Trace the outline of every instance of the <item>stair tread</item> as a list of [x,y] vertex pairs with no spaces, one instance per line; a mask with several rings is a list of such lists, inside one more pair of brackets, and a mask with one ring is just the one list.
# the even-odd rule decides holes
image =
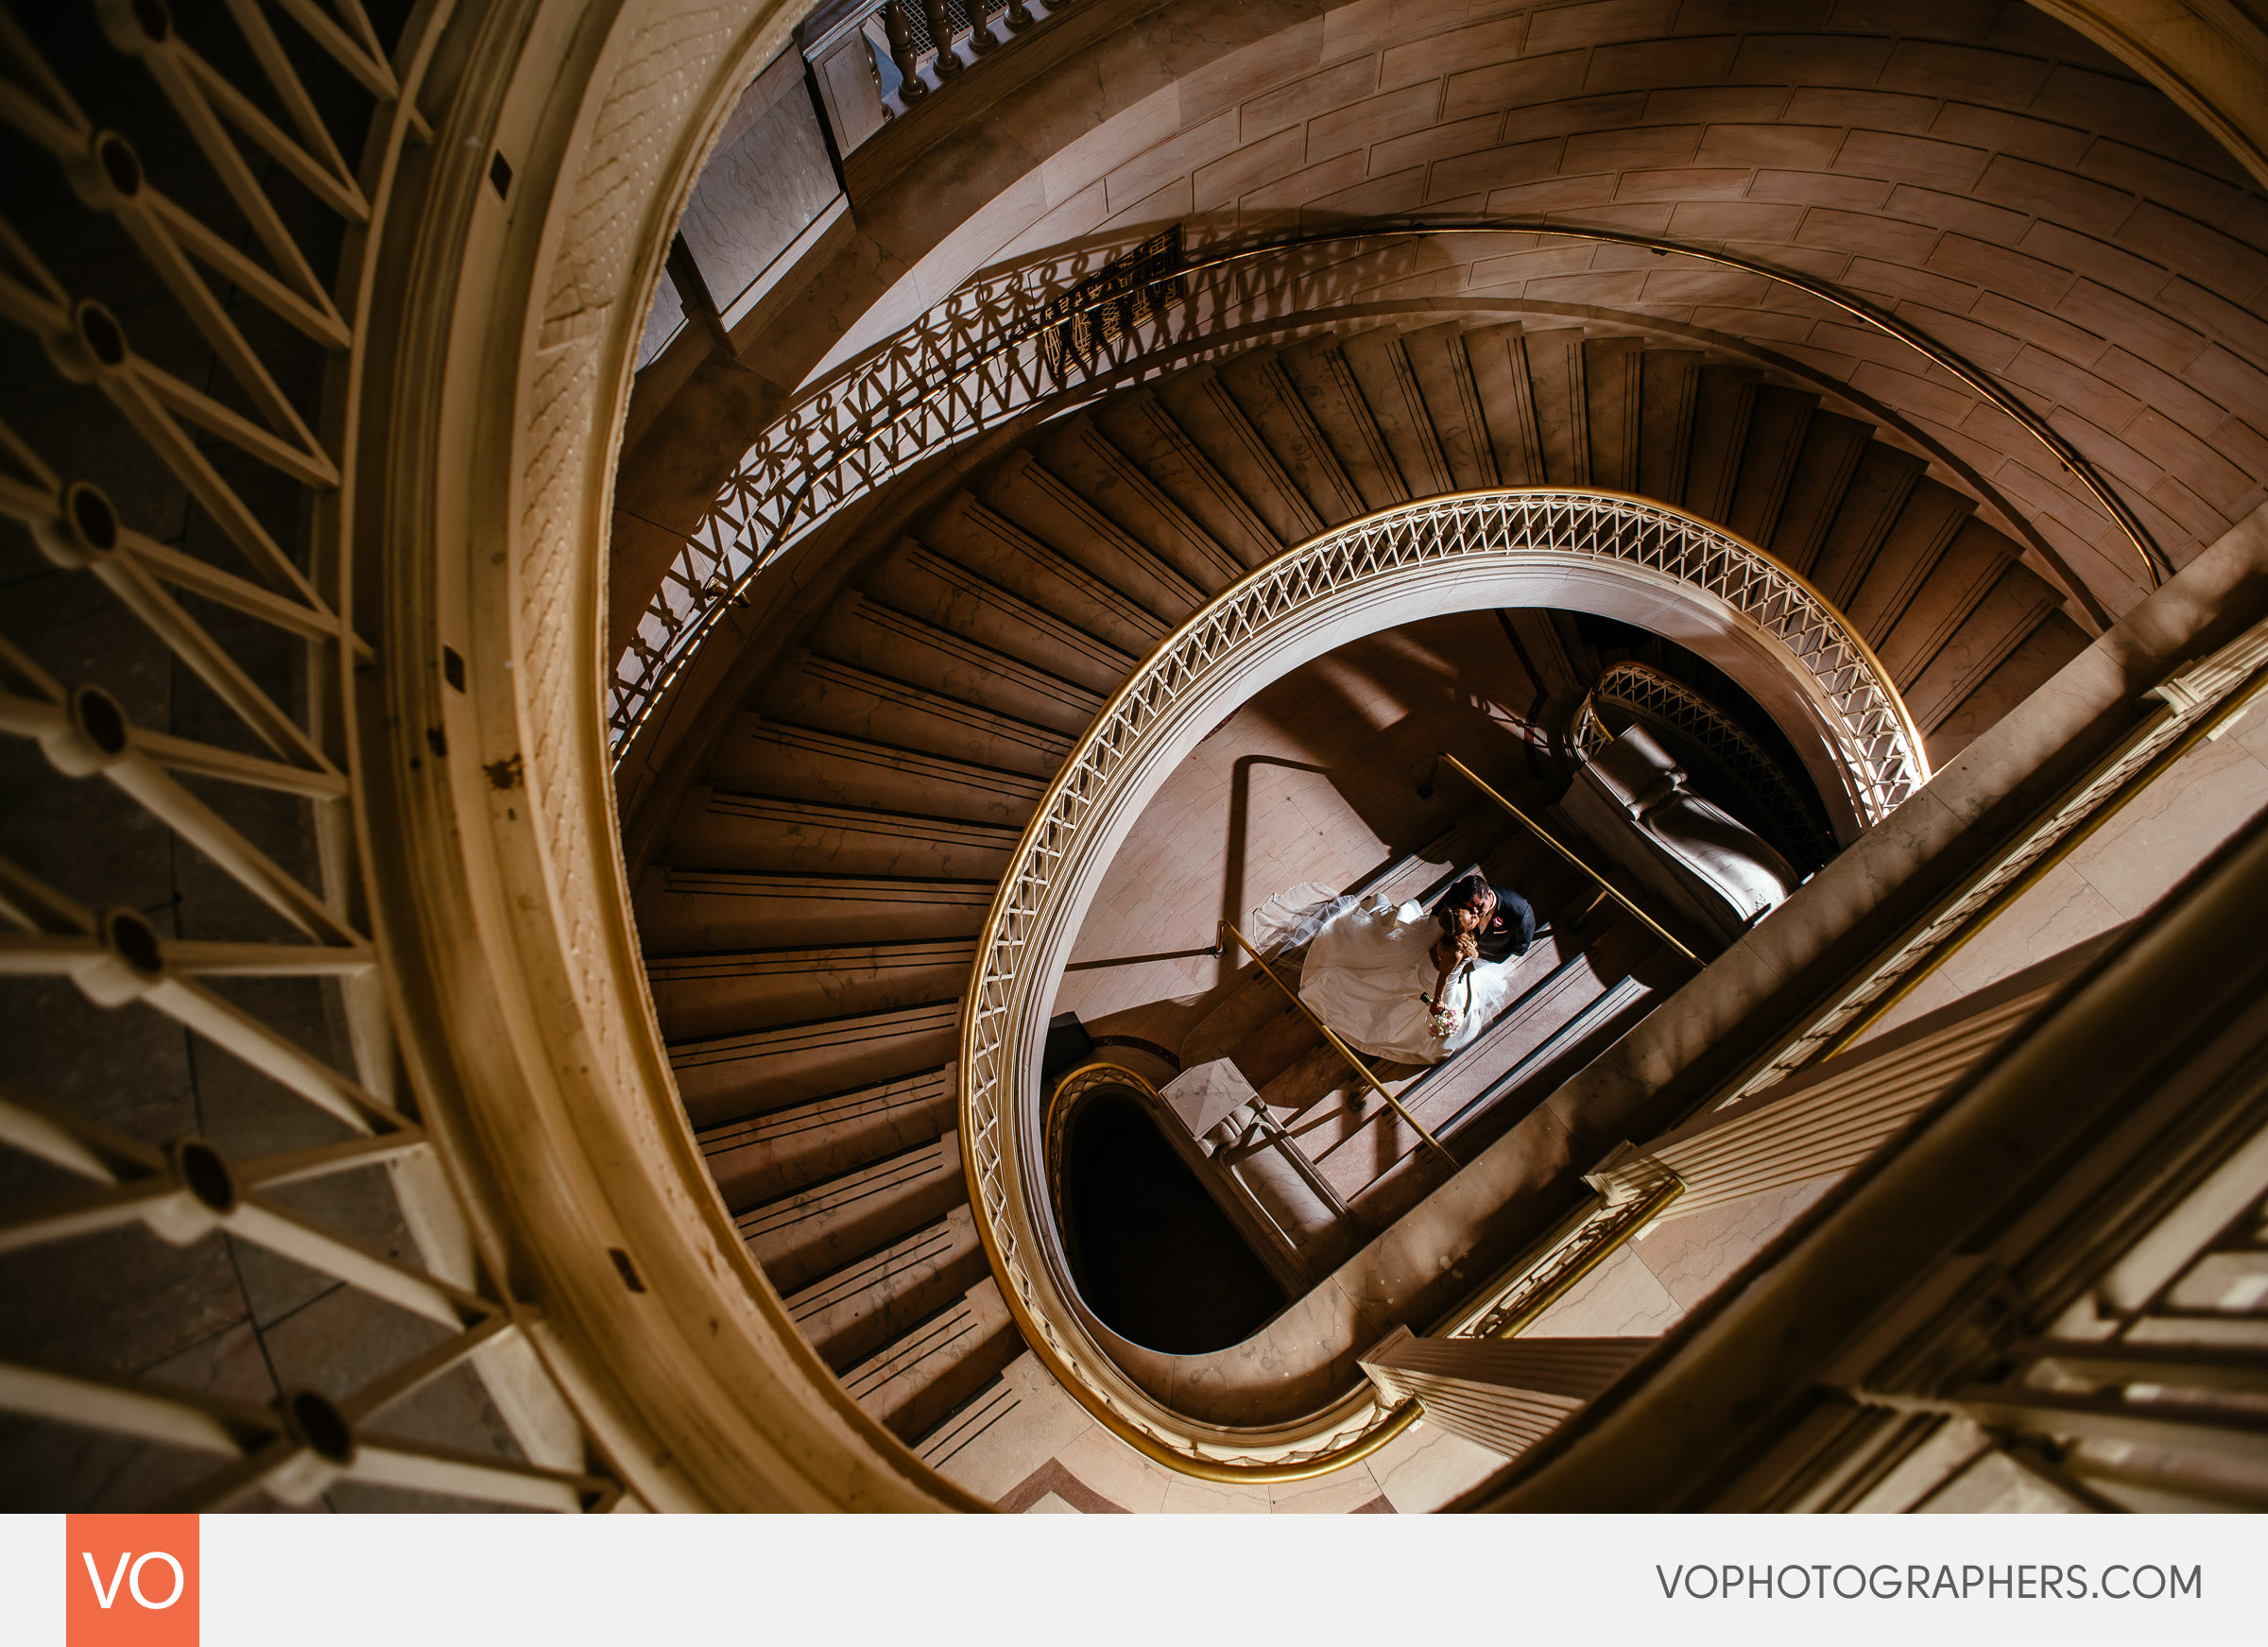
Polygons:
[[1202,369],[1166,379],[1149,391],[1258,519],[1264,523],[1279,548],[1293,545],[1319,534],[1324,524],[1213,369]]
[[1111,587],[1162,626],[1178,625],[1206,601],[1205,592],[1023,450],[1008,454],[987,483],[983,499],[990,507],[1098,581]]
[[698,1127],[696,1141],[729,1206],[752,1206],[774,1200],[924,1144],[953,1129],[954,1110],[954,1071],[949,1065],[820,1095],[799,1103]]
[[1099,430],[1163,492],[1174,500],[1246,570],[1262,565],[1280,552],[1283,544],[1228,477],[1198,446],[1166,408],[1146,388],[1115,400],[1091,413]]
[[813,652],[1063,734],[1080,731],[1103,700],[1103,695],[853,590],[846,594],[814,636]]
[[1198,521],[1083,414],[1071,419],[1046,437],[1042,455],[1047,466],[1089,503],[1149,548],[1209,598],[1240,578],[1246,567]]

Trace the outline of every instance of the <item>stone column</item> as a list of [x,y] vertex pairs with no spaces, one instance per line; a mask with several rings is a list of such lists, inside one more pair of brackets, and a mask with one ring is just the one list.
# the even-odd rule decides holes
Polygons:
[[1646,1337],[1596,1338],[1445,1339],[1418,1338],[1404,1326],[1372,1348],[1359,1363],[1389,1404],[1417,1398],[1426,1421],[1509,1458],[1517,1457],[1612,1382],[1658,1340]]

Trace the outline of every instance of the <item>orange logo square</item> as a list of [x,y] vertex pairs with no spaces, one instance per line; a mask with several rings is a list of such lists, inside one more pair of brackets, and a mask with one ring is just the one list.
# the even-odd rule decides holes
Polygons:
[[198,1647],[200,1616],[198,1574],[199,1519],[196,1515],[72,1515],[66,1516],[66,1647]]

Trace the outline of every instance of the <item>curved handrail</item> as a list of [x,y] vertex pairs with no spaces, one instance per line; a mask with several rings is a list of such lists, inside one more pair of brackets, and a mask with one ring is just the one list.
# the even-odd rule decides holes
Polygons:
[[1773,643],[1828,716],[1864,822],[1876,821],[1930,776],[1920,739],[1888,676],[1832,606],[1761,550],[1691,516],[1627,494],[1538,489],[1477,492],[1394,507],[1340,526],[1255,570],[1184,623],[1127,679],[1095,717],[1037,806],[980,932],[958,1057],[959,1131],[981,1239],[1022,1334],[1067,1389],[1122,1439],[1175,1467],[1227,1480],[1280,1479],[1271,1470],[1331,1468],[1386,1417],[1377,1409],[1349,1435],[1338,1406],[1316,1415],[1316,1434],[1277,1432],[1258,1452],[1244,1434],[1191,1421],[1152,1398],[1119,1369],[1084,1324],[1050,1224],[1026,1188],[1045,1184],[1034,1076],[1056,978],[1076,935],[1075,918],[1158,783],[1238,695],[1344,639],[1355,624],[1390,625],[1396,599],[1439,608],[1442,575],[1467,570],[1476,577],[1613,567],[1643,582],[1682,585]]
[[1643,663],[1627,659],[1605,670],[1572,713],[1566,741],[1577,759],[1589,760],[1611,737],[1596,711],[1600,701],[1619,704],[1647,719],[1677,729],[1726,763],[1736,779],[1766,811],[1775,826],[1789,834],[1791,845],[1801,843],[1818,863],[1833,854],[1831,837],[1818,825],[1781,765],[1744,727],[1703,695],[1675,678]]
[[[720,616],[775,557],[835,508],[887,480],[929,453],[1018,414],[1061,386],[1055,369],[1042,362],[1039,341],[1067,319],[1063,306],[1079,270],[1015,268],[989,283],[968,285],[813,388],[758,438],[657,592],[610,684],[609,715],[618,758]],[[1813,298],[1918,353],[1953,376],[2025,430],[2063,472],[2070,472],[2128,539],[2151,588],[2160,587],[2168,561],[2136,514],[2075,448],[2014,393],[1920,329],[1831,284],[1750,258],[1655,236],[1522,219],[1376,225],[1287,236],[1191,255],[1180,253],[1177,229],[1134,249],[1159,285],[1298,251],[1363,242],[1513,232],[1616,245],[1686,257],[1763,278]],[[1143,328],[1111,329],[1119,345],[1112,374],[1166,341],[1160,320]],[[2108,623],[2107,611],[2043,538],[2032,540],[2097,623]],[[1089,305],[1098,312],[1122,301],[1115,294]],[[1090,367],[1089,381],[1108,374]]]

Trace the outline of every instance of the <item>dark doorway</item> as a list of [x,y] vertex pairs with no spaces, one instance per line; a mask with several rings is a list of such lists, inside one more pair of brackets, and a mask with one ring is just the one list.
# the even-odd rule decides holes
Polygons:
[[1171,1353],[1201,1353],[1236,1344],[1255,1331],[1289,1301],[1134,1093],[1106,1089],[1088,1097],[1072,1119],[1065,1145],[1063,1186],[1074,1262],[1084,1301],[1113,1330],[1145,1347]]

